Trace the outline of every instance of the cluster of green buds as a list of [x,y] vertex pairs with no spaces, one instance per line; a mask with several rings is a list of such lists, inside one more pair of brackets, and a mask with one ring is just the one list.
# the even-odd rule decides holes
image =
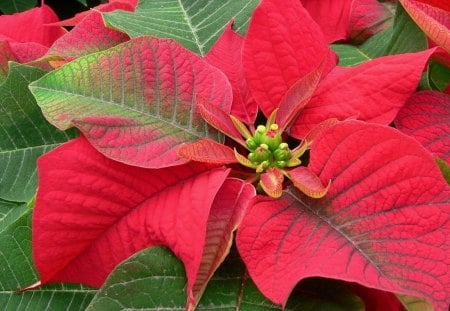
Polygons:
[[246,144],[250,152],[247,157],[255,168],[257,172],[262,172],[271,167],[285,168],[292,156],[288,144],[282,141],[282,137],[278,125],[274,123],[267,128],[260,124],[255,131],[253,137],[247,139]]
[[235,126],[245,139],[246,147],[249,152],[246,158],[235,150],[235,156],[239,163],[247,167],[255,169],[257,174],[265,172],[272,168],[277,168],[284,172],[284,168],[299,166],[301,162],[299,159],[307,149],[306,142],[291,150],[286,142],[283,142],[282,134],[283,130],[278,124],[274,122],[277,111],[277,108],[268,119],[266,125],[260,125],[251,133],[244,124],[231,115],[231,118]]

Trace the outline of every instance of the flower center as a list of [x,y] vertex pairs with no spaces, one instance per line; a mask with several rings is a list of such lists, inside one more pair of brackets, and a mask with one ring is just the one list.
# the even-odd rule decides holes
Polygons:
[[247,157],[250,162],[256,167],[257,172],[262,172],[269,168],[274,167],[283,168],[287,166],[287,162],[291,159],[292,155],[290,150],[288,144],[282,141],[282,137],[277,124],[273,123],[267,129],[264,125],[259,125],[251,138],[249,138],[245,141],[250,152]]

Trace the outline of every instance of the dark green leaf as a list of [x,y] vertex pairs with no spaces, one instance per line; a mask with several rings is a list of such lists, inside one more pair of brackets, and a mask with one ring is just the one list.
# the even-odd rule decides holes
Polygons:
[[153,35],[164,38],[172,38],[176,40],[187,48],[203,56],[205,55],[222,32],[231,19],[234,19],[234,29],[241,33],[245,32],[251,15],[253,10],[260,0],[225,0],[221,1],[199,0],[163,0],[159,1],[140,1],[140,2],[134,13],[119,11],[104,14],[106,24],[112,27],[120,30],[132,37],[143,35]]
[[26,202],[30,200],[36,191],[36,168],[35,161],[42,154],[52,149],[75,135],[74,131],[68,134],[56,129],[45,120],[33,96],[27,87],[29,83],[41,77],[45,73],[39,69],[15,63],[10,63],[9,74],[6,80],[0,86],[0,197],[6,200]]
[[411,52],[415,52],[423,50],[427,48],[427,40],[425,35],[409,16],[400,4],[397,8],[393,26],[380,33],[375,35],[360,46],[360,49],[372,58],[383,56]]
[[[136,254],[125,261],[114,270],[92,301],[87,310],[91,311],[104,310],[155,310],[184,310],[187,299],[185,289],[186,280],[184,269],[181,262],[167,249],[158,247],[152,247]],[[200,311],[212,310],[233,311],[238,310],[258,311],[281,310],[281,308],[267,300],[258,290],[246,273],[245,267],[234,249],[209,282],[205,292],[196,309]],[[332,311],[357,310],[363,310],[361,301],[349,291],[343,282],[317,278],[304,280],[296,288],[288,303],[286,310],[328,310]]]
[[444,177],[449,185],[450,185],[450,167],[445,161],[441,159],[436,157],[435,160],[439,167]]
[[32,8],[37,5],[37,1],[35,0],[0,0],[0,11],[1,11],[5,14],[11,14],[24,11]]

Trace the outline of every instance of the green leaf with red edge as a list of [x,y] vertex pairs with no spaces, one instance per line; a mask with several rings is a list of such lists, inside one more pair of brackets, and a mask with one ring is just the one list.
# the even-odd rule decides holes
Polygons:
[[[101,4],[93,8],[98,12],[111,12],[117,10],[122,10],[131,12],[135,10],[136,5],[136,1],[111,1],[108,3]],[[89,10],[85,11],[75,14],[74,17],[57,22],[52,23],[51,25],[56,26],[75,26],[79,24],[85,18],[93,12]]]
[[207,62],[220,69],[225,73],[229,80],[233,90],[233,103],[231,109],[231,114],[243,122],[249,124],[253,124],[257,116],[258,108],[256,102],[251,95],[244,76],[242,61],[242,51],[244,40],[242,36],[232,30],[232,25],[231,21],[222,34],[212,47],[210,51],[206,54],[205,58]]
[[11,15],[0,15],[0,34],[9,37],[11,40],[19,42],[33,42],[41,44],[48,47],[57,39],[66,33],[67,31],[60,27],[46,25],[59,20],[57,16],[50,7],[44,4],[44,5],[19,13]]
[[16,57],[12,51],[10,46],[8,42],[6,41],[0,41],[0,84],[7,78],[8,74],[8,62],[11,61],[17,61]]
[[401,0],[399,1],[412,18],[417,24],[431,39],[445,50],[450,53],[450,17],[449,19],[450,9],[447,4],[446,10],[443,8],[433,6],[419,1],[411,0]]
[[226,164],[235,163],[239,162],[235,158],[233,149],[225,145],[209,139],[204,139],[191,143],[185,144],[180,146],[177,151],[178,156],[190,160],[206,163]]
[[208,220],[206,232],[206,237],[202,260],[197,276],[196,281],[192,288],[188,288],[188,292],[192,291],[194,302],[188,304],[188,309],[192,310],[199,301],[210,279],[229,253],[233,240],[233,233],[239,225],[243,217],[250,200],[256,195],[255,188],[250,184],[246,183],[241,180],[229,178],[225,181],[214,200]]
[[395,125],[399,130],[408,135],[413,137],[432,153],[441,158],[450,164],[450,138],[448,134],[450,133],[450,95],[435,91],[423,91],[413,94],[407,101],[405,105],[399,112],[395,120]]
[[104,24],[101,14],[98,12],[93,11],[68,33],[64,35],[54,42],[45,55],[43,59],[50,58],[61,58],[69,61],[87,54],[98,52],[112,47],[126,41],[130,38],[125,34],[115,30],[107,28]]
[[305,277],[319,276],[355,282],[371,288],[429,299],[439,311],[448,308],[450,277],[449,269],[450,233],[450,190],[429,153],[413,139],[389,127],[347,120],[321,133],[314,142],[310,155],[309,169],[318,175],[323,183],[331,179],[332,183],[327,195],[319,200],[311,199],[291,189],[278,200],[260,196],[250,205],[238,231],[237,245],[251,276],[261,291],[275,303],[284,304],[296,283]]
[[289,0],[283,1],[265,0],[254,11],[245,40],[243,54],[243,61],[245,77],[251,92],[263,113],[267,116],[278,106],[285,93],[300,79],[310,72],[316,69],[326,59],[324,73],[328,73],[335,63],[334,56],[326,44],[320,29],[303,7],[298,0]]
[[95,287],[101,286],[108,275],[117,264],[139,250],[155,245],[166,245],[184,262],[186,268],[189,288],[193,286],[201,263],[206,234],[206,229],[209,212],[217,193],[228,175],[228,170],[221,168],[211,168],[202,164],[192,164],[155,170],[151,170],[128,166],[108,159],[94,149],[87,140],[82,137],[63,145],[42,157],[38,160],[39,178],[39,186],[33,218],[33,254],[34,262],[41,279],[42,284],[54,282],[79,282]]
[[337,67],[322,81],[311,99],[302,112],[291,127],[290,134],[297,138],[304,138],[309,131],[322,121],[332,118],[344,120],[350,117],[356,117],[360,120],[388,125],[392,122],[398,112],[404,104],[407,98],[415,92],[423,70],[434,50],[430,49],[422,52],[386,56],[375,59],[354,67]]
[[30,85],[30,88],[45,116],[51,123],[61,129],[76,125],[96,148],[107,156],[121,162],[142,167],[155,168],[177,165],[187,161],[176,156],[176,150],[180,144],[207,137],[221,141],[222,135],[207,125],[198,112],[195,103],[195,95],[202,96],[225,111],[230,111],[232,97],[231,88],[225,75],[196,55],[182,47],[173,40],[142,36],[131,40],[108,50],[84,56],[71,62]]

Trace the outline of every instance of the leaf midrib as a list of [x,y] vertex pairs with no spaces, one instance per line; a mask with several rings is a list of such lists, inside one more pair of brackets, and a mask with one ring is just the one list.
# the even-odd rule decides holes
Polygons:
[[[183,132],[186,132],[197,138],[204,138],[207,136],[203,136],[197,132],[189,130],[190,129],[181,126],[175,123],[170,122],[157,116],[146,113],[132,108],[128,106],[124,106],[120,105],[120,103],[103,100],[98,98],[84,95],[80,94],[77,94],[62,90],[58,90],[34,85],[30,85],[31,90],[40,90],[67,95],[74,97],[79,97],[92,100],[103,104],[107,104],[123,109],[138,113],[139,114],[153,118],[178,129]],[[69,126],[62,131],[71,127]],[[118,115],[110,115],[111,117]],[[121,115],[117,117],[122,117]],[[128,118],[130,117],[125,117]]]
[[203,46],[200,42],[199,38],[197,34],[196,27],[194,27],[190,18],[181,2],[181,0],[177,0],[184,17],[187,23],[187,24],[191,31],[195,40],[196,45],[197,45],[201,56],[204,56],[205,54],[203,47]]

